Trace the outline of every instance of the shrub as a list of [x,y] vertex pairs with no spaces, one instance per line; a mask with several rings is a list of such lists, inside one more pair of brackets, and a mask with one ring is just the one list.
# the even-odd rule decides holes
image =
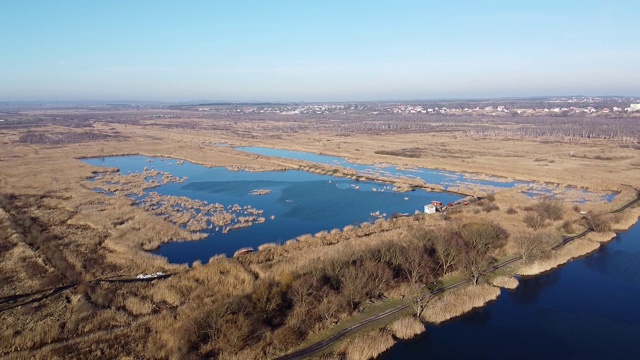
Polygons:
[[498,205],[492,203],[488,203],[483,206],[482,205],[482,210],[486,212],[496,211],[500,209]]
[[602,214],[596,214],[589,212],[585,218],[588,226],[592,229],[597,232],[604,232],[611,231],[612,226],[611,221]]
[[575,232],[574,226],[572,221],[567,220],[563,222],[562,226],[562,230],[567,234],[571,234]]
[[534,209],[542,218],[550,220],[561,220],[563,217],[563,210],[562,205],[559,201],[551,200],[545,200],[535,205]]
[[275,331],[273,336],[274,344],[278,349],[282,351],[293,348],[296,345],[302,340],[301,334],[290,326],[283,326]]
[[506,211],[506,213],[510,215],[517,214],[518,212],[515,208],[511,207],[509,207]]
[[533,212],[528,214],[524,216],[523,220],[527,226],[528,226],[534,230],[537,230],[542,228],[546,226],[546,222],[544,218],[540,216],[537,212]]

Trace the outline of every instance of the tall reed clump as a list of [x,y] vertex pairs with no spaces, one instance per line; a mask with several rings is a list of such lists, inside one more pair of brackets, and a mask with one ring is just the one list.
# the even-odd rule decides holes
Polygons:
[[409,339],[415,336],[424,332],[425,328],[424,324],[419,320],[412,316],[405,316],[391,323],[388,328],[393,334],[396,338],[401,339]]
[[366,360],[373,359],[385,351],[392,347],[395,343],[391,334],[386,331],[373,331],[356,337],[347,343],[344,352],[347,360]]
[[510,276],[506,276],[502,275],[504,276],[498,276],[492,279],[491,283],[495,286],[508,289],[515,289],[519,284],[518,280],[515,278]]
[[499,296],[500,292],[499,288],[486,284],[480,285],[468,286],[464,288],[446,292],[442,295],[435,298],[428,303],[421,314],[421,320],[437,324],[463,314],[477,307],[482,306],[488,302],[495,299]]

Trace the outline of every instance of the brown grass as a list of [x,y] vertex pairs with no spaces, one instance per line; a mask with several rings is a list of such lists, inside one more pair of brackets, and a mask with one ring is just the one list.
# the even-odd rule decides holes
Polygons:
[[126,310],[135,315],[142,315],[151,313],[155,307],[151,301],[143,299],[139,297],[133,296],[129,296],[125,301]]
[[387,327],[393,334],[396,338],[401,339],[409,339],[415,336],[424,332],[425,328],[424,324],[419,320],[412,316],[405,316],[395,321]]
[[477,307],[482,306],[488,302],[494,300],[499,296],[500,292],[499,288],[489,285],[484,284],[482,285],[475,285],[449,291],[435,298],[428,302],[421,315],[421,320],[437,324],[461,315]]
[[[111,198],[92,192],[83,182],[95,172],[108,171],[83,164],[78,157],[136,154],[184,159],[198,164],[256,171],[306,168],[318,173],[332,173],[336,169],[340,176],[354,177],[352,172],[297,161],[268,158],[211,145],[212,140],[239,145],[265,146],[345,156],[356,162],[377,161],[375,150],[421,147],[421,158],[384,157],[386,161],[405,167],[418,166],[500,175],[515,179],[530,179],[585,186],[603,190],[623,190],[614,204],[587,204],[580,207],[586,211],[605,211],[633,197],[632,189],[619,185],[637,177],[637,169],[629,165],[637,159],[634,148],[612,148],[610,141],[592,139],[541,145],[540,140],[528,139],[516,142],[501,137],[478,139],[462,133],[439,134],[352,135],[347,138],[324,132],[280,134],[253,131],[241,121],[230,130],[188,130],[162,127],[152,121],[146,125],[103,123],[96,121],[92,130],[97,133],[126,133],[127,139],[106,138],[100,141],[52,146],[16,143],[22,130],[5,130],[0,137],[5,145],[0,152],[0,192],[16,194],[20,200],[31,195],[36,201],[21,210],[41,223],[45,233],[54,237],[63,262],[86,278],[120,275],[127,276],[158,271],[177,272],[172,278],[141,284],[122,284],[67,291],[33,305],[19,307],[0,313],[0,356],[19,349],[37,349],[46,344],[56,344],[45,349],[22,352],[15,358],[63,358],[73,351],[87,357],[184,358],[197,353],[180,335],[190,334],[189,322],[199,320],[188,315],[228,297],[251,295],[258,277],[281,278],[300,272],[315,261],[329,260],[344,254],[355,254],[371,247],[405,237],[410,226],[433,227],[467,221],[495,221],[503,212],[473,214],[468,208],[445,219],[439,216],[383,222],[304,237],[281,246],[263,245],[258,252],[233,259],[215,257],[207,264],[192,268],[168,264],[165,259],[145,252],[167,242],[192,240],[198,237],[133,205],[130,200],[118,197]],[[59,285],[58,271],[46,260],[46,253],[28,246],[23,236],[10,229],[6,214],[0,211],[0,279],[3,296],[44,288],[47,281]],[[497,296],[499,289],[486,285],[452,292],[430,302],[422,316],[440,321],[456,316]],[[524,213],[519,205],[531,203],[516,189],[497,192],[495,204],[502,209],[514,208],[519,212],[497,220],[512,234],[521,229]],[[358,338],[346,355],[355,358],[371,358],[394,344],[390,332],[375,332]],[[537,269],[549,268],[597,248],[598,242],[578,239]],[[222,358],[268,358],[270,332],[253,347],[220,354]],[[608,150],[614,160],[606,162],[568,156],[572,151],[596,153]],[[638,219],[638,208],[617,218],[615,229],[628,227]],[[533,158],[554,158],[542,172]],[[38,130],[44,132],[72,131],[65,127],[47,126]],[[565,212],[564,220],[573,221],[580,217],[575,211]],[[462,186],[462,190],[480,194],[487,189]],[[499,252],[504,255],[514,252],[508,245]],[[574,174],[587,172],[589,177],[576,178]],[[201,120],[179,119],[175,124]],[[413,183],[408,180],[398,187],[406,188]],[[580,197],[579,190],[566,196]],[[559,228],[560,223],[554,221],[549,227]],[[80,339],[66,344],[65,339]],[[557,192],[567,190],[562,184]],[[144,324],[135,323],[146,317]]]

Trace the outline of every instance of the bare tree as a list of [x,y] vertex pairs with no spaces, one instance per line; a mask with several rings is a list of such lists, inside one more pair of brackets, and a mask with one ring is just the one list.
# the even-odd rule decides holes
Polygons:
[[426,255],[422,246],[416,245],[411,245],[406,247],[405,247],[401,258],[403,271],[407,278],[412,284],[417,284],[419,281],[428,282],[432,281],[433,270],[432,272],[433,264],[433,259]]
[[393,280],[393,273],[386,264],[378,262],[371,260],[367,260],[363,265],[363,271],[367,275],[368,285],[367,287],[370,291],[370,295],[371,295],[377,298],[386,288]]
[[414,285],[411,289],[411,306],[415,312],[416,318],[420,319],[420,316],[426,305],[430,301],[432,297],[432,293],[426,286],[422,286]]
[[363,271],[353,266],[347,266],[340,274],[340,291],[349,302],[352,309],[355,309],[358,303],[363,299],[364,295],[367,291],[366,287],[367,285],[367,274]]
[[460,233],[465,246],[460,262],[461,268],[476,285],[480,277],[494,260],[490,253],[494,250],[504,246],[509,234],[497,224],[467,223],[460,226]]
[[289,290],[289,296],[293,301],[295,305],[299,306],[304,309],[306,309],[309,301],[313,294],[314,283],[313,279],[311,275],[303,275],[303,276],[295,280],[292,284]]
[[472,248],[467,248],[464,252],[461,258],[460,264],[461,268],[473,283],[475,285],[477,285],[480,277],[487,268],[491,264],[492,258],[485,253]]
[[450,269],[454,267],[458,260],[462,251],[463,245],[462,241],[458,233],[451,231],[446,231],[435,238],[434,245],[436,251],[435,256],[437,257],[439,264],[443,271],[443,275],[446,275]]
[[605,214],[596,214],[590,211],[585,217],[585,221],[590,228],[597,232],[605,232],[611,230],[611,220],[607,219]]
[[513,243],[519,253],[522,257],[524,263],[526,263],[530,260],[547,254],[555,244],[559,242],[561,238],[558,234],[547,231],[541,231],[539,232],[525,233],[518,235],[513,238]]

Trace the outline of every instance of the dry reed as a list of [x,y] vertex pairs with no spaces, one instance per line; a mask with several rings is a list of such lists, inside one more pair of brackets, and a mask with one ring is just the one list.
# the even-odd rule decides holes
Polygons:
[[433,299],[427,304],[421,315],[421,320],[433,323],[440,323],[465,313],[477,307],[482,306],[488,302],[494,300],[499,296],[500,292],[499,288],[489,285],[484,284],[469,286],[444,293],[444,294]]
[[424,332],[425,328],[424,324],[419,320],[412,316],[405,316],[391,323],[388,328],[393,334],[396,338],[401,339],[409,339],[415,336]]
[[508,289],[516,289],[519,284],[518,280],[516,278],[509,276],[497,276],[497,277],[492,278],[491,283],[495,286]]
[[383,331],[375,331],[356,336],[346,344],[346,348],[344,352],[347,360],[364,360],[373,359],[393,346],[395,342],[389,332]]
[[597,242],[584,239],[575,240],[562,247],[558,250],[554,252],[550,258],[537,260],[532,263],[521,266],[517,271],[518,274],[523,275],[536,275],[546,271],[550,270],[571,260],[571,259],[585,255],[597,249],[601,245]]

